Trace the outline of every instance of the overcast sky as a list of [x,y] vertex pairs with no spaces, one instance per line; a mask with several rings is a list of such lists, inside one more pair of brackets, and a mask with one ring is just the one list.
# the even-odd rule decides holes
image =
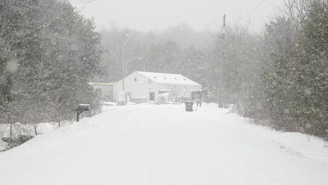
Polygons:
[[89,18],[93,17],[96,23],[98,29],[108,25],[109,22],[116,22],[119,26],[144,31],[155,30],[153,29],[162,30],[170,26],[174,26],[180,23],[186,23],[190,25],[196,30],[201,30],[205,28],[215,29],[216,25],[222,25],[222,18],[223,14],[227,14],[227,24],[239,21],[243,24],[250,22],[251,29],[254,31],[259,31],[263,26],[265,21],[266,21],[276,13],[280,13],[275,6],[281,6],[283,0],[93,0],[93,2],[88,3],[79,3],[79,1],[91,1],[89,0],[71,0],[72,4],[85,16]]

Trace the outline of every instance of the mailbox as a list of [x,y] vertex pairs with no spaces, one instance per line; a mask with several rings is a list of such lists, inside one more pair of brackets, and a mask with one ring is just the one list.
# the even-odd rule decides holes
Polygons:
[[79,104],[77,109],[83,111],[89,111],[90,109],[90,104]]
[[75,110],[77,113],[77,122],[79,122],[79,118],[81,113],[85,111],[89,111],[90,109],[90,104],[78,104],[78,106]]

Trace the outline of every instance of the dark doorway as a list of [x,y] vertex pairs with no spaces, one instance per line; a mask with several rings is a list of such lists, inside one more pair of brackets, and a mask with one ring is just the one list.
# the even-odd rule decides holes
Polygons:
[[149,101],[155,101],[155,93],[154,92],[150,92],[149,95]]

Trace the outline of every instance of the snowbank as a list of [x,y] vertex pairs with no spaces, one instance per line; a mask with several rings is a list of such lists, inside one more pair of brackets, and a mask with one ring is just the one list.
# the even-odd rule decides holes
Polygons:
[[[43,134],[51,132],[59,127],[58,123],[49,123],[29,124],[24,124],[16,123],[12,125],[12,131],[13,137],[17,137],[20,135],[24,135],[35,136],[35,131],[34,126],[38,127],[36,129],[38,134]],[[3,137],[9,137],[10,135],[10,124],[0,124],[0,138]],[[61,126],[69,125],[73,123],[72,121],[62,121],[61,124]]]
[[42,123],[37,125],[37,130],[38,134],[43,134],[51,132],[54,130],[58,128],[58,123]]
[[103,102],[103,106],[116,106],[119,104],[116,102]]

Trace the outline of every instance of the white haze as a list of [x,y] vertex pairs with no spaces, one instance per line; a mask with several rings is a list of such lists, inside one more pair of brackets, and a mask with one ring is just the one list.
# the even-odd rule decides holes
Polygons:
[[85,16],[90,18],[94,18],[98,29],[105,27],[110,23],[115,23],[119,26],[142,31],[157,30],[162,30],[168,27],[182,23],[186,23],[192,26],[195,30],[199,31],[205,29],[215,29],[223,24],[223,14],[227,14],[227,24],[234,24],[239,22],[242,24],[250,24],[251,30],[258,31],[262,29],[264,22],[268,21],[273,14],[278,11],[277,7],[283,5],[283,0],[201,0],[137,0],[124,0],[120,1],[106,0],[88,0],[89,3],[83,3],[84,0],[70,0],[75,7]]

